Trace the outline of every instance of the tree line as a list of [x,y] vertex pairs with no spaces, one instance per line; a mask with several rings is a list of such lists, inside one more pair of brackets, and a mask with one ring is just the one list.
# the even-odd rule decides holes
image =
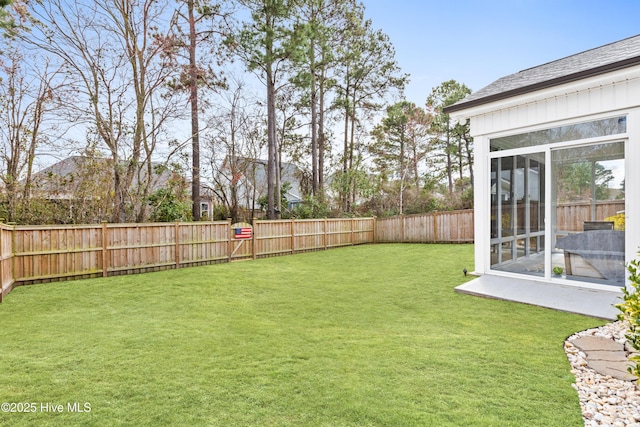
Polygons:
[[473,149],[468,124],[454,124],[442,109],[471,93],[468,87],[451,79],[427,93],[421,107],[404,99],[404,89],[409,79],[397,62],[391,38],[365,17],[365,6],[355,0],[102,0],[0,0],[0,27],[7,42],[0,51],[0,216],[17,223],[126,222],[194,220],[232,217],[235,221],[263,215],[267,218],[402,214],[471,207],[473,192]]

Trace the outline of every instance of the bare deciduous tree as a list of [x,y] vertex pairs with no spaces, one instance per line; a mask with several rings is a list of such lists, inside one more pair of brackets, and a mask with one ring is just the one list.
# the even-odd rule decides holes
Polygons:
[[[52,69],[46,59],[31,57],[29,61],[17,48],[10,48],[5,54],[5,58],[0,61],[0,154],[1,178],[5,188],[8,220],[13,221],[20,221],[19,206],[29,200],[31,189],[31,181],[36,153],[37,149],[48,141],[51,135],[45,130],[54,104],[54,94],[58,89],[55,82],[58,72]],[[35,63],[40,64],[37,68],[28,66]]]
[[205,144],[205,151],[212,171],[213,191],[216,196],[227,208],[230,216],[235,223],[240,219],[240,206],[242,202],[253,211],[259,192],[261,183],[257,182],[257,166],[256,161],[264,141],[265,134],[263,126],[264,118],[260,113],[251,107],[252,102],[248,97],[243,83],[234,81],[232,90],[228,92],[212,117],[209,121],[210,132]]
[[31,13],[41,24],[26,40],[61,61],[67,75],[72,82],[73,91],[67,93],[64,106],[71,120],[83,123],[97,136],[101,146],[107,150],[112,161],[115,202],[112,221],[143,220],[146,214],[146,199],[153,184],[152,156],[163,135],[163,130],[179,113],[174,95],[166,91],[166,84],[173,71],[173,63],[167,53],[166,38],[158,36],[168,31],[169,23],[165,16],[169,1],[145,0],[107,0],[103,2],[86,2],[78,0],[39,0]]

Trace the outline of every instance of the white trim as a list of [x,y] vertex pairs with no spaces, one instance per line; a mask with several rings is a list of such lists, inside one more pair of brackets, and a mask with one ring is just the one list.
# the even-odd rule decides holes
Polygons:
[[489,152],[489,159],[513,156],[530,154],[539,153],[543,153],[547,147],[547,145],[537,145],[535,146],[531,146],[519,148]]
[[[639,257],[638,256],[638,251],[640,247],[640,194],[637,190],[640,186],[640,166],[638,162],[640,159],[640,108],[629,111],[627,125],[627,130],[629,137],[625,146],[625,252],[625,264]],[[629,286],[628,280],[626,285]]]
[[491,208],[491,193],[490,189],[491,175],[490,160],[488,156],[489,150],[489,138],[481,136],[474,140],[475,160],[474,169],[475,167],[474,200],[475,211],[474,218],[474,243],[475,271],[481,274],[488,273],[491,261],[490,258],[490,251],[486,249],[490,247],[490,228],[486,224],[490,224]]
[[544,228],[545,232],[544,261],[544,279],[551,282],[553,248],[552,243],[552,236],[553,230],[551,229],[553,214],[553,205],[550,195],[551,197],[553,182],[552,171],[551,146],[546,146],[544,151],[545,157],[545,193],[544,197],[545,201]]
[[637,107],[640,97],[640,78],[633,81],[623,81],[607,87],[596,87],[580,92],[572,92],[563,96],[553,97],[534,103],[526,103],[507,109],[499,109],[480,115],[471,117],[472,136],[484,134],[495,134],[499,132],[511,133],[514,129],[527,128],[533,125],[543,128],[552,127],[552,124],[565,120],[573,122],[579,121],[581,117],[594,117],[601,114],[605,116],[617,111],[628,110]]

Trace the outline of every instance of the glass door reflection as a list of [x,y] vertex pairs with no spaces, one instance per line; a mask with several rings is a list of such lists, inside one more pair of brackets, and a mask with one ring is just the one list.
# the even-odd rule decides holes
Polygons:
[[552,228],[552,237],[553,249],[552,266],[555,277],[620,286],[624,285],[625,274],[624,255],[625,236],[624,227],[625,191],[624,142],[615,142],[552,150],[553,209]]

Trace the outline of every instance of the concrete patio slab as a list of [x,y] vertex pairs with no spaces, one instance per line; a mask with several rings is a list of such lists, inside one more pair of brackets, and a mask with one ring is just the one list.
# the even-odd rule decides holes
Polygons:
[[619,312],[613,305],[622,302],[622,292],[613,286],[611,290],[586,288],[582,287],[548,283],[536,280],[527,280],[491,275],[484,275],[455,288],[456,292],[484,297],[517,302],[533,305],[605,319],[614,320]]

